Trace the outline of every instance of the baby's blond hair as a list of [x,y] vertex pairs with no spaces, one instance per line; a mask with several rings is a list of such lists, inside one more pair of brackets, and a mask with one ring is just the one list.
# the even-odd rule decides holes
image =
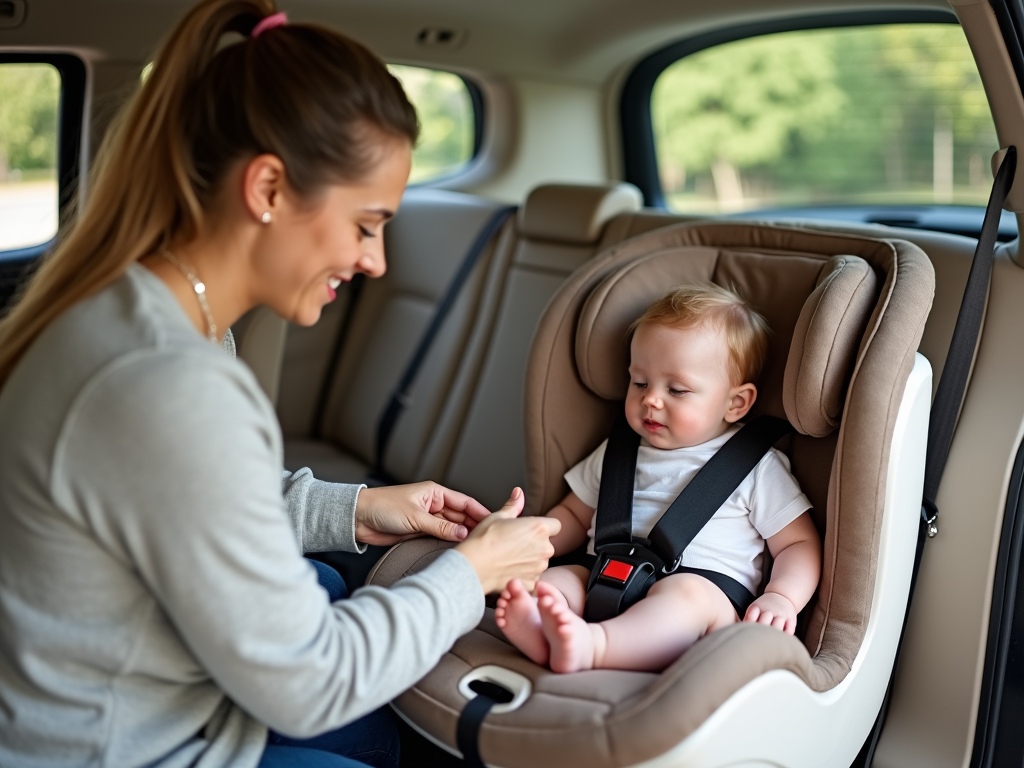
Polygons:
[[642,325],[653,324],[686,329],[707,325],[720,327],[724,330],[730,357],[730,378],[734,384],[753,382],[761,372],[767,356],[769,328],[765,319],[734,291],[711,283],[703,283],[676,288],[653,304],[630,327],[631,334]]

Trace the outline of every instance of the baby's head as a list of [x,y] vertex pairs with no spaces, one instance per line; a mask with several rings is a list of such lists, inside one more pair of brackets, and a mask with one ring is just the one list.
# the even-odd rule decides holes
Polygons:
[[632,326],[630,384],[625,406],[630,426],[657,448],[670,449],[698,445],[722,434],[749,411],[758,393],[754,383],[766,359],[768,327],[763,317],[734,292],[713,284],[701,284],[678,288],[650,306]]

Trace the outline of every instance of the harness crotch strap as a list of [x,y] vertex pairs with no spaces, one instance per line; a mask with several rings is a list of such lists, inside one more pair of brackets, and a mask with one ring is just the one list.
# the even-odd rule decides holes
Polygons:
[[743,426],[697,473],[672,503],[646,539],[632,537],[632,511],[635,476],[640,437],[629,425],[621,411],[611,431],[603,460],[595,529],[595,548],[597,559],[588,582],[584,619],[589,622],[600,622],[617,616],[643,597],[658,578],[668,574],[679,561],[685,549],[772,447],[793,429],[787,420],[761,415]]

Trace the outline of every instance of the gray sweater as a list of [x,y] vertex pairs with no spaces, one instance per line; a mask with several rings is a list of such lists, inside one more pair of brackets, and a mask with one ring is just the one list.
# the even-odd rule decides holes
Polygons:
[[135,264],[116,284],[70,310],[41,334],[0,393],[0,766],[256,766],[262,753],[268,727],[298,738],[334,729],[387,702],[430,670],[458,636],[475,626],[483,613],[483,595],[471,565],[454,550],[391,589],[365,588],[346,601],[330,605],[302,551],[354,549],[354,510],[359,487],[317,482],[306,469],[289,476],[282,468],[282,440],[273,409],[247,368],[197,333],[168,289],[149,270]]

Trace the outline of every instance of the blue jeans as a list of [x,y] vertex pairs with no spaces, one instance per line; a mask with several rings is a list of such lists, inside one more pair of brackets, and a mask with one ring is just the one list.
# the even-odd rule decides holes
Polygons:
[[[384,707],[348,725],[310,739],[292,739],[273,732],[269,733],[266,747],[258,768],[364,768],[369,765],[375,768],[398,768],[400,751],[398,732],[388,708]],[[310,560],[316,569],[321,586],[325,589],[331,602],[347,597],[347,588],[340,574],[330,566]]]

